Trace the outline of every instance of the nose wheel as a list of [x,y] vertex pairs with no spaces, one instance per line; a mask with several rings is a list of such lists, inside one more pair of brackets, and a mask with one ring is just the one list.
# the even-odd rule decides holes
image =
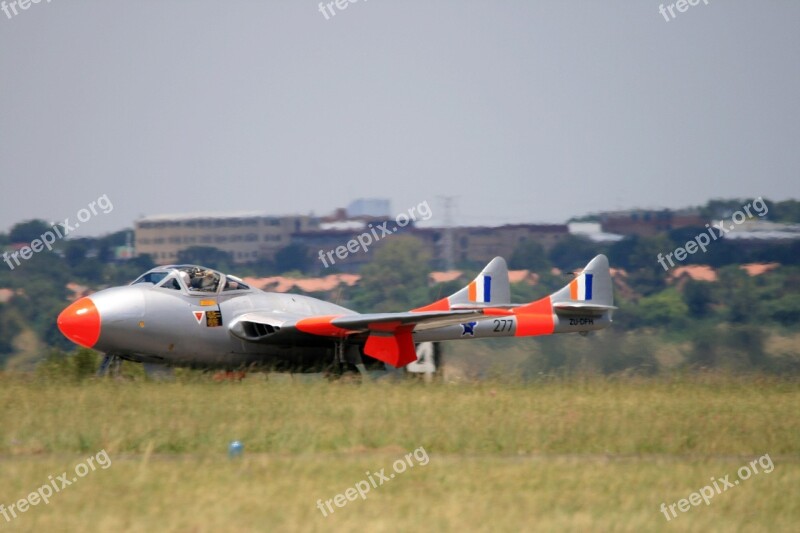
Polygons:
[[116,377],[120,376],[122,359],[118,356],[113,354],[106,354],[103,359],[96,373],[97,377],[103,377],[109,375]]

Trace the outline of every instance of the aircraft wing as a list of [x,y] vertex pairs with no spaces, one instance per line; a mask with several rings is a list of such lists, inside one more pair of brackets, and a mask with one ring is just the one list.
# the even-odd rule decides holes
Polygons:
[[510,293],[507,266],[503,258],[497,257],[490,262],[471,283],[457,292],[432,304],[406,312],[395,313],[351,314],[316,316],[290,316],[268,312],[249,312],[234,319],[230,326],[231,334],[252,342],[277,342],[299,332],[333,339],[358,336],[359,344],[367,335],[363,353],[396,367],[401,367],[417,359],[412,332],[462,323],[474,317],[496,314],[510,305]]
[[342,338],[354,335],[366,334],[367,338],[364,351],[367,355],[396,367],[401,367],[417,359],[412,332],[461,323],[466,319],[482,315],[484,310],[478,308],[462,310],[363,314],[331,315],[305,317],[295,317],[272,313],[250,312],[237,317],[230,325],[230,332],[240,338],[253,342],[272,340],[299,332],[307,334],[333,338]]
[[[413,325],[416,331],[461,323],[466,318],[482,314],[482,310],[476,309],[441,312],[412,312],[347,315],[335,318],[330,322],[336,326],[351,331],[366,332],[371,331],[376,324],[390,325],[397,323],[404,326]],[[314,319],[304,319],[301,323],[304,328],[310,327]]]

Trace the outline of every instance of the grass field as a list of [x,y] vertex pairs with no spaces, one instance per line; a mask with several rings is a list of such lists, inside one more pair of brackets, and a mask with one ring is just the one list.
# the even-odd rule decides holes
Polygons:
[[[104,381],[79,384],[51,383],[0,375],[0,502],[7,507],[65,471],[73,477],[75,465],[105,449],[112,464],[98,469],[7,523],[0,514],[0,527],[13,531],[310,531],[349,530],[365,526],[378,531],[795,531],[800,518],[800,383],[766,378],[592,379],[529,384],[301,383],[250,376],[243,383]],[[733,482],[739,468],[768,453],[773,469],[759,473],[668,521],[660,509],[729,474]],[[324,517],[316,501],[330,499],[384,468],[387,475],[406,454],[422,448],[427,459],[367,493]],[[238,439],[246,446],[242,459],[227,459],[228,443]]]

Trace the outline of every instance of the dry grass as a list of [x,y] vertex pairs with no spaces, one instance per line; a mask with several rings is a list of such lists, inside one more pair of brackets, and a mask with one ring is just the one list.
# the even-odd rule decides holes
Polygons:
[[[678,380],[577,380],[522,386],[495,384],[463,385],[278,383],[248,378],[243,384],[94,382],[78,385],[40,383],[0,376],[0,469],[0,502],[8,505],[102,448],[113,459],[110,469],[97,470],[7,525],[0,515],[0,526],[19,531],[250,531],[273,530],[298,531],[370,529],[380,531],[564,531],[737,530],[792,531],[800,518],[800,384],[778,380],[717,378]],[[684,497],[767,452],[774,459],[775,471],[755,477],[667,523],[658,506]],[[429,465],[415,467],[325,518],[315,506],[317,499],[330,499],[362,479],[422,445],[430,456]],[[227,444],[234,439],[244,441],[244,460],[227,460]]]

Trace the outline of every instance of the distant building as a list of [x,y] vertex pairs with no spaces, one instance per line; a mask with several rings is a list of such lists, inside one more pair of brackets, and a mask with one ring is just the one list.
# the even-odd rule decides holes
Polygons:
[[[309,266],[313,270],[323,270],[330,266],[335,266],[337,270],[345,272],[358,272],[361,267],[374,259],[374,253],[391,240],[396,235],[414,235],[415,231],[411,225],[402,230],[385,237],[376,240],[371,238],[374,234],[381,236],[382,232],[376,230],[384,221],[375,219],[371,222],[347,220],[339,222],[322,222],[318,229],[300,232],[293,235],[292,242],[307,247],[312,262]],[[337,248],[348,246],[348,242],[365,233],[369,234],[371,241],[366,252],[361,248],[357,248],[355,252],[347,252],[345,259],[337,258],[334,254],[323,262],[319,258],[321,253],[335,252]],[[386,226],[392,229],[393,221]]]
[[199,246],[213,247],[228,253],[234,263],[242,263],[251,262],[262,258],[272,260],[276,252],[290,244],[294,233],[308,231],[317,227],[317,220],[307,216],[269,216],[258,213],[241,213],[237,214],[195,214],[150,216],[135,221],[135,248],[137,254],[150,254],[158,264],[178,261],[178,253],[190,247]]
[[727,239],[746,241],[783,241],[800,239],[800,224],[795,224],[777,223],[756,218],[752,218],[738,224],[731,224],[730,220],[717,221],[713,222],[715,226],[722,224],[729,228],[729,231],[723,235]]
[[698,209],[666,210],[632,210],[601,213],[597,216],[604,232],[625,235],[652,236],[674,229],[691,226],[704,226],[708,221],[703,219]]
[[622,240],[625,236],[611,233],[603,232],[601,224],[598,222],[569,222],[567,225],[570,234],[587,238],[591,241],[599,243],[609,242],[616,242]]
[[[405,235],[418,239],[436,264],[445,264],[444,236],[447,231],[451,232],[453,239],[453,252],[455,261],[461,263],[486,264],[498,255],[508,259],[520,244],[528,240],[540,243],[547,252],[558,242],[569,235],[566,225],[548,225],[520,224],[492,227],[420,228],[412,225],[372,243],[366,253],[360,249],[353,253],[348,253],[345,259],[340,260],[334,259],[336,268],[341,271],[354,272],[373,260],[373,254],[396,235]],[[298,233],[293,236],[293,241],[309,248],[312,258],[320,269],[325,267],[317,258],[320,251],[324,253],[346,245],[348,241],[369,230],[369,225],[363,224],[360,228],[322,229]],[[372,226],[380,224],[376,220]],[[392,221],[388,227],[394,226]]]
[[[357,205],[356,216],[344,209],[338,209],[330,216],[317,218],[308,216],[269,216],[259,213],[197,214],[149,216],[135,221],[135,250],[137,255],[148,254],[161,264],[178,262],[180,251],[199,246],[212,247],[228,253],[234,263],[247,263],[262,259],[273,261],[276,253],[290,244],[305,246],[310,252],[309,268],[313,270],[335,265],[338,270],[354,272],[373,260],[375,252],[395,235],[405,235],[417,238],[437,264],[447,264],[445,235],[449,233],[452,244],[450,251],[455,262],[482,265],[499,256],[507,258],[525,241],[537,242],[547,251],[570,233],[566,224],[519,224],[494,227],[416,228],[413,221],[396,233],[384,236],[376,229],[385,223],[391,230],[395,225],[395,220],[388,216],[381,217],[365,213],[375,213],[382,209],[388,210],[388,200],[360,200],[350,205]],[[367,253],[360,249],[346,255],[346,259],[335,259],[332,265],[325,265],[318,258],[320,250],[325,253],[347,245],[349,241],[366,232],[380,236],[369,245]]]
[[365,198],[355,200],[349,204],[346,210],[348,216],[352,218],[364,217],[385,218],[392,216],[391,209],[390,200],[379,198]]
[[498,255],[508,260],[515,250],[524,242],[528,241],[540,243],[546,252],[570,234],[565,224],[515,224],[493,227],[417,228],[411,234],[421,239],[430,249],[433,257],[440,263],[446,262],[444,242],[445,232],[450,231],[452,236],[453,260],[458,263],[486,264]]

